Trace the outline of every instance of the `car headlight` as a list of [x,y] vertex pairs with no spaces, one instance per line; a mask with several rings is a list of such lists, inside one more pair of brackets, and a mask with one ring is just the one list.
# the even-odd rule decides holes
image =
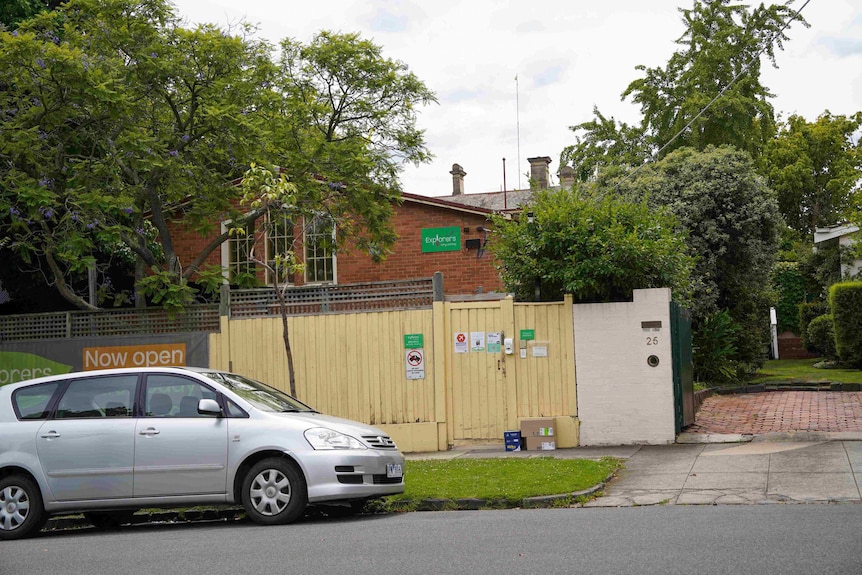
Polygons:
[[304,435],[306,439],[315,450],[359,449],[368,449],[365,445],[353,437],[325,428],[313,428],[305,431]]

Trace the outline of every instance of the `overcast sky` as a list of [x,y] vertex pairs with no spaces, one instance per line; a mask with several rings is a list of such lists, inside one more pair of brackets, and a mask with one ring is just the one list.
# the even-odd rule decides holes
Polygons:
[[[382,46],[385,57],[402,61],[437,94],[439,102],[421,110],[419,122],[435,160],[418,168],[406,165],[402,177],[404,192],[434,196],[449,195],[452,190],[450,171],[454,162],[464,166],[466,193],[500,191],[504,183],[502,158],[506,158],[507,189],[527,185],[528,157],[550,156],[552,174],[557,173],[560,151],[574,140],[568,127],[591,119],[594,105],[604,114],[633,124],[640,120],[639,108],[619,96],[629,83],[642,75],[634,66],[663,67],[676,48],[675,42],[684,30],[677,7],[691,7],[691,0],[534,0],[521,2],[496,0],[315,0],[174,0],[180,15],[191,23],[208,22],[224,25],[244,19],[260,26],[259,34],[275,43],[286,36],[306,42],[319,30],[356,32]],[[801,13],[811,25],[810,29],[794,23],[788,32],[790,39],[777,55],[778,70],[764,65],[761,81],[777,95],[772,104],[783,117],[796,113],[812,121],[826,109],[835,114],[849,114],[862,110],[862,2],[858,0],[811,0]],[[791,6],[797,10],[806,0],[795,0]]]

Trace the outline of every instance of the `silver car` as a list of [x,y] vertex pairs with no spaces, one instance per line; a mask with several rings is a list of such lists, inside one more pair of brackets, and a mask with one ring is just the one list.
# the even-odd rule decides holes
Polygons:
[[0,539],[16,539],[39,531],[50,514],[82,512],[98,527],[126,521],[138,508],[241,503],[250,519],[260,524],[284,524],[299,518],[309,503],[336,502],[357,507],[372,498],[404,492],[403,457],[392,440],[382,430],[360,423],[320,414],[292,397],[266,385],[235,374],[200,368],[134,368],[74,373],[31,380],[0,387]]

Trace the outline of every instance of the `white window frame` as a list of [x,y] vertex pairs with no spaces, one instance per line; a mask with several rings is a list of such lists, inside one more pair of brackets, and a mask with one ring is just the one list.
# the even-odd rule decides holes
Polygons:
[[[251,234],[247,233],[243,236],[230,236],[221,246],[221,256],[224,280],[224,283],[230,283],[233,274],[239,272],[239,268],[231,262],[231,257],[233,250],[233,246],[240,241],[244,241],[250,248],[254,243],[254,228],[252,225]],[[224,233],[231,227],[232,220],[226,220],[221,222],[221,232]],[[244,264],[256,267],[258,265],[245,261]]]
[[[289,239],[290,241],[284,244],[292,249],[295,239],[294,233],[295,229],[294,223],[286,216],[281,216],[282,221],[288,225],[284,230],[289,230],[289,235],[274,235],[269,233],[270,229],[275,229],[269,219],[271,215],[267,214],[267,220],[266,232],[264,238],[267,264],[271,265],[276,254],[271,252],[278,251],[273,249],[277,241]],[[276,284],[276,279],[270,270],[266,268],[266,281],[267,285],[294,285],[292,281],[279,282]],[[290,278],[293,274],[286,274],[286,278]]]
[[[327,215],[320,215],[314,217],[311,223],[303,227],[303,260],[305,264],[305,284],[312,285],[337,284],[337,257],[334,249],[330,249],[328,256],[320,257],[309,257],[309,247],[310,243],[309,239],[317,235],[324,235],[315,233],[314,229],[317,220],[325,218],[331,222],[332,229],[331,233],[332,235],[333,247],[336,239],[336,231],[335,222]],[[312,269],[311,260],[318,261],[331,261],[332,279],[319,280],[313,279],[310,273]],[[314,269],[316,272],[316,265]]]

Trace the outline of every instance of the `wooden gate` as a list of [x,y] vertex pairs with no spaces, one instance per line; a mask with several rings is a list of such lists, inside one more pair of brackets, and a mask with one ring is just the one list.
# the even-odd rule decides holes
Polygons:
[[[506,329],[512,330],[511,299],[507,302],[467,303],[446,303],[447,324],[445,332],[452,339],[446,346],[449,391],[447,397],[451,432],[449,436],[455,443],[466,440],[499,440],[515,415],[516,396],[513,389],[509,389],[506,370],[506,357],[502,348],[503,337],[510,337]],[[504,308],[510,313],[505,315]]]

